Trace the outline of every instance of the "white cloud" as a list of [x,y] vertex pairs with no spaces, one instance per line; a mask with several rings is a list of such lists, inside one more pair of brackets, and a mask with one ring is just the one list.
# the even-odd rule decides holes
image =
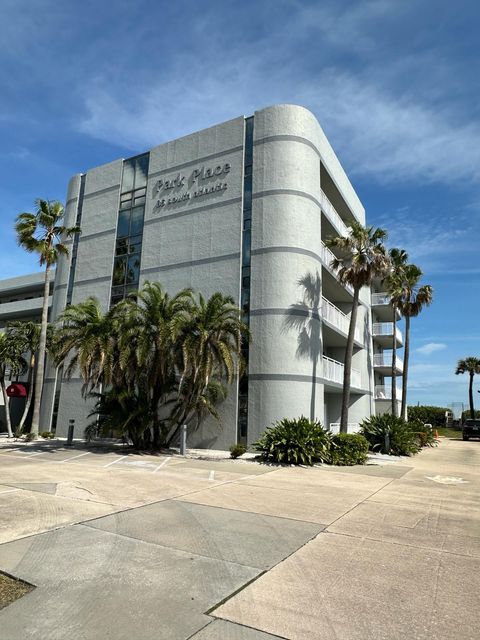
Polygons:
[[430,355],[436,352],[441,351],[447,348],[447,345],[443,343],[430,342],[416,349],[417,352],[423,355]]

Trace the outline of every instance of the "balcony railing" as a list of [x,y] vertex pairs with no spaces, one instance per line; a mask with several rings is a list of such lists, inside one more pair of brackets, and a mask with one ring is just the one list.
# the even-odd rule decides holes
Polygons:
[[[350,433],[355,433],[359,431],[360,427],[361,426],[357,423],[347,423],[347,432]],[[330,423],[329,428],[330,432],[333,434],[338,434],[340,431],[340,424],[339,422],[337,423]]]
[[340,235],[345,236],[349,235],[349,229],[332,204],[324,192],[321,189],[320,194],[320,198],[321,206],[326,215],[332,223],[335,228],[340,232]]
[[[373,336],[393,336],[394,328],[394,322],[388,322],[384,323],[373,323]],[[395,334],[397,341],[402,342],[402,336],[401,332],[397,326],[395,329]]]
[[[376,385],[374,391],[374,399],[382,399],[391,400],[392,396],[392,391],[391,387],[388,387],[384,385]],[[401,400],[402,396],[402,389],[397,387],[396,392],[396,396],[397,400]]]
[[389,305],[391,304],[391,297],[388,293],[382,292],[378,293],[372,293],[371,300],[371,302],[372,306]]
[[[334,382],[341,384],[343,383],[344,367],[343,363],[337,361],[323,355],[323,377]],[[351,386],[359,388],[361,387],[361,375],[359,370],[351,368]]]
[[[322,314],[323,318],[336,327],[338,327],[344,334],[348,335],[349,327],[349,317],[345,314],[331,302],[326,298],[322,296]],[[357,342],[361,342],[360,332],[358,326],[355,329],[355,339]]]
[[[374,367],[392,367],[392,353],[387,354],[381,353],[383,354],[374,354]],[[396,360],[396,369],[403,371],[403,361],[397,355]]]
[[[321,244],[320,251],[321,259],[331,272],[332,272],[338,277],[338,270],[334,270],[331,265],[332,262],[336,257],[330,249],[322,242]],[[353,294],[353,288],[349,285],[344,284],[345,288],[351,293]]]

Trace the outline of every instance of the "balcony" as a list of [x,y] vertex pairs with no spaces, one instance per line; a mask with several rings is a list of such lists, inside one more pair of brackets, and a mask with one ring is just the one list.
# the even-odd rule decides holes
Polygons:
[[[374,367],[376,372],[382,375],[391,376],[392,374],[392,353],[381,353],[379,354],[374,354]],[[400,375],[403,371],[403,362],[397,355],[396,360],[396,373]]]
[[[0,303],[0,321],[6,321],[23,319],[27,320],[40,318],[42,311],[43,297],[36,297],[29,299],[24,299],[8,302]],[[52,295],[49,298],[49,308],[51,307],[52,301]]]
[[[386,292],[378,292],[376,293],[372,293],[371,298],[371,303],[372,309],[380,320],[387,321],[393,321],[393,308],[391,302],[391,296]],[[399,312],[397,308],[396,314],[398,320],[401,317]]]
[[320,194],[320,200],[322,209],[334,228],[338,231],[339,235],[344,236],[349,235],[349,229],[332,204],[324,192],[321,189]]
[[[373,336],[375,341],[385,347],[392,348],[393,344],[394,330],[394,322],[384,322],[382,323],[373,323]],[[396,346],[400,348],[403,344],[403,340],[401,332],[397,326],[395,329],[395,338]]]
[[[343,363],[337,361],[323,355],[323,377],[326,379],[339,384],[343,384],[344,367]],[[351,387],[361,388],[361,375],[359,370],[351,368]]]
[[[392,388],[384,385],[376,385],[374,391],[374,400],[392,400]],[[402,395],[402,389],[397,387],[396,390],[396,399],[401,401]]]
[[[335,276],[338,281],[338,270],[334,270],[331,266],[332,262],[336,257],[330,249],[322,242],[320,249],[320,255],[323,262],[330,272],[335,275]],[[349,293],[353,295],[353,289],[350,285],[342,284]]]
[[[326,298],[322,296],[322,319],[334,327],[346,336],[348,336],[350,318]],[[361,344],[362,342],[359,328],[356,326],[354,337],[355,341]]]

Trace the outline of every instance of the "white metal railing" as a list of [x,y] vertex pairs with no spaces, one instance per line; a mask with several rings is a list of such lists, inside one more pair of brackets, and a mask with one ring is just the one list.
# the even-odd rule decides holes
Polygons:
[[[323,377],[329,380],[342,384],[343,382],[344,368],[344,364],[326,356],[323,356]],[[361,387],[361,375],[359,370],[352,368],[351,371],[351,386],[359,388]]]
[[[330,323],[341,330],[344,333],[348,335],[350,318],[326,298],[322,296],[322,317]],[[357,342],[361,342],[359,327],[355,327],[355,339]]]
[[320,189],[320,198],[321,206],[325,213],[329,219],[340,233],[341,235],[346,236],[351,232],[328,198],[324,192]]
[[[388,322],[384,323],[373,323],[373,336],[393,336],[394,326],[394,322]],[[402,335],[400,330],[397,325],[395,331],[395,335],[398,342],[402,343]]]
[[[374,390],[374,394],[375,399],[384,399],[391,400],[392,396],[392,391],[391,387],[388,387],[384,385],[376,385]],[[396,396],[397,400],[401,400],[402,396],[402,389],[397,387],[396,392]]]
[[[331,271],[338,277],[338,270],[334,270],[331,265],[332,262],[336,257],[330,249],[321,241],[320,252],[321,258],[324,263],[328,268]],[[350,285],[344,284],[345,287],[349,292],[353,294],[353,289]]]
[[[360,427],[359,423],[347,423],[347,432],[350,433],[355,433],[359,431]],[[338,434],[340,431],[340,423],[338,422],[336,423],[330,423],[329,427],[329,431],[333,434]]]
[[379,292],[381,293],[372,293],[371,300],[371,302],[372,306],[379,305],[390,305],[391,303],[391,297],[388,293],[384,292]]
[[[392,367],[392,353],[385,354],[384,352],[380,354],[374,354],[374,366],[383,367]],[[403,361],[397,355],[396,360],[396,369],[403,371]]]

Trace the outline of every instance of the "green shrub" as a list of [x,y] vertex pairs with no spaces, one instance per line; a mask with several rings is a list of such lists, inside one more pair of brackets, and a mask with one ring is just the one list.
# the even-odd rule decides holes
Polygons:
[[324,430],[320,422],[316,421],[311,421],[302,415],[299,419],[283,419],[267,429],[253,446],[256,450],[260,451],[264,459],[296,465],[302,464],[311,465],[316,461],[328,461],[329,457],[332,437],[330,433]]
[[361,434],[364,435],[368,442],[371,450],[392,455],[412,455],[418,452],[421,447],[419,437],[416,431],[412,429],[412,425],[410,425],[401,418],[388,414],[385,414],[377,416],[373,416],[369,419],[364,420],[361,424]]
[[412,422],[418,421],[424,424],[432,424],[432,427],[445,426],[445,412],[449,409],[435,406],[425,406],[422,405],[418,406],[408,406],[407,413],[408,420]]
[[230,452],[230,456],[233,460],[243,455],[247,450],[246,446],[243,444],[238,443],[238,444],[231,445],[229,450]]
[[30,432],[25,435],[25,440],[28,442],[34,441],[36,438],[37,437],[36,434]]
[[38,434],[45,439],[53,439],[54,437],[54,433],[50,431],[45,431]]
[[17,428],[14,433],[14,437],[18,439],[19,438],[23,437],[23,430],[19,428]]
[[361,465],[365,464],[369,448],[369,443],[363,435],[355,433],[350,434],[340,433],[333,436],[329,462],[334,465],[342,466]]
[[435,437],[433,428],[428,427],[420,421],[413,421],[411,420],[406,423],[411,431],[417,436],[419,443],[420,447],[430,447],[437,446],[438,442]]

